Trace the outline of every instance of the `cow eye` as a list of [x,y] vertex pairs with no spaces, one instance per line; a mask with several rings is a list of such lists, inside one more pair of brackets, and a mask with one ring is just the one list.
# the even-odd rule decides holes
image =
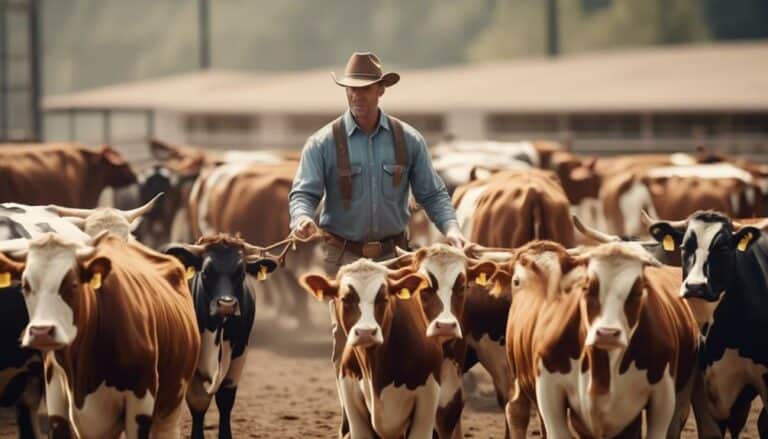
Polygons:
[[519,288],[521,284],[521,280],[519,276],[516,276],[512,278],[512,286],[515,288]]

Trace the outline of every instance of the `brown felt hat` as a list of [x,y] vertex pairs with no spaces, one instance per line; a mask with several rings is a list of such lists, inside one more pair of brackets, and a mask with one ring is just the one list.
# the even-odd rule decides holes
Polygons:
[[370,52],[355,52],[349,59],[345,69],[344,76],[337,78],[335,74],[331,72],[332,77],[337,84],[344,87],[364,87],[377,82],[381,82],[385,87],[389,87],[395,84],[399,81],[400,77],[398,73],[392,72],[383,73],[381,67],[381,63],[378,57],[374,54]]

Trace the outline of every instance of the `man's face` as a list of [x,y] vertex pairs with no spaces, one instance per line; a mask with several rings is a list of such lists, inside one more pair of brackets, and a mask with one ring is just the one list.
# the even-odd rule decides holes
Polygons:
[[375,83],[364,87],[346,87],[346,93],[349,107],[352,114],[356,119],[367,119],[373,117],[377,114],[379,98],[384,94],[385,87],[379,83]]

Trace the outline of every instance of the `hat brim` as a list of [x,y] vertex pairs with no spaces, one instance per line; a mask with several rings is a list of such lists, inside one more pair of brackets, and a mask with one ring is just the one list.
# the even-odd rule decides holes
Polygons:
[[357,78],[345,76],[338,78],[336,77],[335,73],[331,72],[333,79],[339,86],[346,87],[351,87],[355,88],[360,87],[365,87],[378,82],[382,83],[386,87],[394,86],[400,79],[399,73],[391,72],[386,73],[379,78]]

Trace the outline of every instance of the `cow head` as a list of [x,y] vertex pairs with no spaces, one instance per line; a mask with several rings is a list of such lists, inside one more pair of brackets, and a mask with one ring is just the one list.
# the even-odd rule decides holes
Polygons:
[[119,152],[108,146],[104,146],[98,151],[89,151],[88,155],[90,164],[89,171],[101,176],[102,180],[107,186],[118,187],[123,187],[137,182],[137,177],[129,164]]
[[262,256],[258,248],[247,244],[243,240],[225,235],[216,235],[201,238],[196,245],[173,244],[166,247],[165,252],[178,258],[187,269],[188,277],[192,283],[192,291],[196,298],[195,303],[198,318],[203,318],[206,322],[220,323],[225,319],[241,315],[241,305],[251,298],[247,297],[249,293],[245,283],[246,274],[254,275],[263,280],[266,276],[277,268],[277,262],[273,259]]
[[135,226],[135,222],[143,215],[152,210],[158,200],[163,195],[161,192],[141,206],[130,210],[123,210],[107,207],[103,207],[91,209],[82,209],[70,208],[54,205],[47,206],[46,210],[59,215],[81,228],[86,234],[93,237],[104,231],[108,231],[117,235],[125,240],[132,239],[131,231]]
[[22,335],[21,342],[22,346],[46,351],[60,349],[70,344],[77,335],[78,329],[76,323],[77,314],[87,294],[99,289],[111,270],[111,261],[105,257],[93,258],[96,248],[90,245],[94,245],[106,234],[100,234],[90,244],[75,243],[65,240],[54,233],[48,233],[33,241],[20,240],[21,246],[12,247],[16,244],[12,241],[1,243],[0,250],[5,256],[22,261],[23,270],[3,264],[2,270],[11,269],[0,276],[8,276],[21,282],[21,287],[29,317],[29,322]]
[[400,257],[384,264],[393,267],[405,267],[404,273],[419,272],[428,282],[427,286],[419,291],[419,296],[428,321],[427,336],[443,340],[463,337],[461,323],[465,299],[465,292],[468,282],[476,281],[484,284],[496,273],[496,265],[488,261],[480,261],[468,258],[462,251],[444,244],[435,244],[412,253],[402,252]]
[[710,211],[700,211],[691,215],[686,221],[657,221],[647,218],[650,233],[663,247],[665,251],[674,252],[680,251],[683,271],[683,281],[680,292],[681,297],[701,299],[710,302],[719,302],[725,290],[732,280],[736,269],[735,263],[737,254],[747,252],[750,248],[761,236],[760,225],[752,226],[743,226],[733,222],[725,215]]
[[586,272],[579,283],[575,286],[577,294],[580,294],[580,308],[582,319],[586,324],[586,346],[609,350],[626,348],[637,326],[646,298],[644,271],[645,266],[658,266],[662,265],[641,247],[634,243],[620,243],[616,242],[602,245],[582,251],[577,258],[577,262],[586,264]]
[[336,309],[338,320],[347,335],[347,347],[370,347],[384,343],[385,315],[391,315],[391,304],[399,295],[405,299],[415,293],[418,301],[418,291],[427,284],[426,278],[414,273],[400,277],[384,266],[365,259],[361,259],[353,263],[341,267],[334,280],[320,275],[306,275],[302,277],[301,284],[308,292],[321,300],[335,300],[337,304]]

